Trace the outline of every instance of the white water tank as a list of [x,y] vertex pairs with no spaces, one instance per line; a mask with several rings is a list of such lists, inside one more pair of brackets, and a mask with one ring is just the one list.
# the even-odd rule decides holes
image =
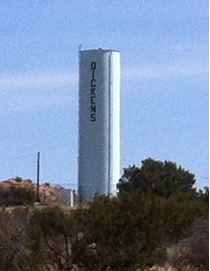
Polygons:
[[114,195],[116,192],[116,185],[120,177],[120,52],[113,50],[105,50],[100,48],[96,50],[84,50],[79,52],[79,145],[78,168],[78,191],[81,202],[86,202],[92,199],[96,194]]

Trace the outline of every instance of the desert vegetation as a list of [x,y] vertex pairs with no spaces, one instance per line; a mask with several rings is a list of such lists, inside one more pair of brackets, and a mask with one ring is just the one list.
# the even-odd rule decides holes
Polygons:
[[43,208],[37,208],[27,202],[9,210],[3,206],[0,213],[0,270],[23,271],[29,270],[46,271],[112,271],[159,270],[179,270],[204,271],[208,269],[208,188],[198,191],[194,188],[195,180],[194,175],[172,162],[163,162],[150,159],[145,159],[140,167],[133,166],[124,170],[124,173],[118,184],[118,194],[115,198],[102,195],[96,197],[84,207],[79,205],[77,209],[68,209],[57,206],[47,206]]

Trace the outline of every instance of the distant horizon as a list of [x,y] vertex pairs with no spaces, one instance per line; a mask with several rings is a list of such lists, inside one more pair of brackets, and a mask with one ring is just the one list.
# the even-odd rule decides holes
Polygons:
[[[78,194],[78,184],[76,183],[51,183],[47,181],[44,181],[40,180],[40,185],[50,184],[50,187],[60,186],[66,189],[70,189],[77,192]],[[21,178],[23,181],[28,180],[32,181],[33,183],[37,183],[37,179],[23,178],[20,176],[16,176],[12,177],[8,177],[10,178],[4,180],[0,180],[0,182],[2,182],[12,180],[17,178]],[[195,186],[197,185],[197,181],[195,177],[196,183],[192,186],[197,190],[201,189],[202,190],[209,186],[209,184],[204,185],[206,186],[201,187]],[[194,175],[195,175],[194,173],[189,170],[184,168],[180,165],[179,165],[174,161],[170,161],[176,163],[177,167],[181,166],[183,169]],[[126,167],[127,168],[134,166],[135,166],[140,168],[142,166],[138,166],[134,164],[131,164]],[[154,159],[151,157],[148,157],[148,158],[144,158],[147,159],[149,158]],[[158,161],[160,161],[160,160],[153,159],[155,160]],[[162,162],[167,161],[165,160],[163,161],[160,162]],[[170,160],[167,160],[168,161]]]

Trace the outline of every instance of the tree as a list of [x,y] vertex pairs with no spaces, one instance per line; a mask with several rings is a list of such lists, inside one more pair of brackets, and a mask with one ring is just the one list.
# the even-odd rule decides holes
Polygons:
[[195,220],[199,218],[208,219],[208,204],[201,198],[196,194],[189,192],[181,192],[173,195],[172,194],[170,198],[166,199],[166,206],[165,211],[164,222],[166,229],[166,233],[167,239],[165,240],[171,243],[175,243],[179,240],[187,237],[189,231],[191,227]]
[[4,271],[8,270],[13,271],[44,271],[41,267],[39,259],[35,259],[33,251],[31,246],[32,244],[32,240],[30,237],[30,232],[32,226],[30,220],[31,214],[27,208],[18,207],[20,208],[15,208],[9,211],[4,209],[0,213],[0,270]]
[[38,209],[22,207],[14,207],[11,209],[5,209],[0,212],[0,270],[5,271],[9,270],[12,271],[73,271],[79,271],[82,269],[76,268],[75,262],[79,262],[77,258],[80,251],[81,243],[83,243],[80,230],[80,225],[76,225],[77,220],[73,218],[72,214],[65,213],[59,207]]
[[199,196],[202,200],[208,204],[209,204],[209,186],[208,188],[207,186],[202,189],[204,190],[200,189],[199,192],[198,190]]
[[164,203],[162,199],[150,194],[141,195],[137,193],[125,194],[120,198],[111,198],[104,196],[96,197],[86,210],[85,220],[83,222],[87,229],[88,235],[87,249],[84,250],[80,260],[88,270],[109,270],[107,269],[123,271],[135,270],[140,267],[151,266],[155,263],[160,262],[164,260],[165,251],[161,244],[163,240],[164,234],[163,215],[164,217]]
[[83,232],[81,232],[81,225],[79,222],[78,215],[74,215],[74,210],[70,213],[66,212],[58,207],[48,207],[41,210],[36,211],[34,218],[34,221],[37,226],[40,227],[42,236],[41,238],[44,243],[45,247],[45,253],[46,257],[45,266],[54,268],[59,271],[68,271],[72,270],[76,267],[76,263],[80,264],[79,260],[82,249],[86,247],[86,243],[84,244]]
[[168,198],[173,194],[179,192],[185,192],[190,191],[195,192],[193,186],[195,182],[195,178],[193,174],[179,166],[179,168],[174,162],[168,161],[162,162],[149,158],[142,161],[142,166],[139,168],[134,166],[124,169],[124,173],[117,186],[119,193],[131,191],[135,190],[141,192],[151,192],[160,196]]

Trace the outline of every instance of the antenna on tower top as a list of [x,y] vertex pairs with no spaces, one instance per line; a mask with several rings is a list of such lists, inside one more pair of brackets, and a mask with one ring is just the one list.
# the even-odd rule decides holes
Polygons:
[[80,52],[82,48],[83,45],[81,43],[78,47],[78,51]]

